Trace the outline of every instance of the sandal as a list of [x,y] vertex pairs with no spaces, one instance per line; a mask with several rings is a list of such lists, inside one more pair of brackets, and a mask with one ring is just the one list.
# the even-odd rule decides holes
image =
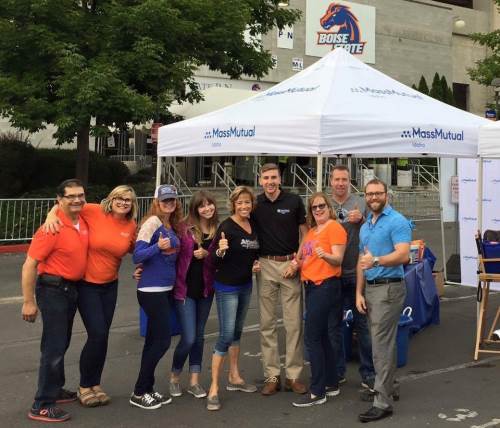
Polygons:
[[98,398],[92,389],[86,390],[88,391],[82,392],[82,388],[79,388],[79,400],[82,406],[90,408],[100,406],[101,404],[100,400]]
[[101,404],[99,405],[107,405],[111,400],[110,396],[105,393],[99,385],[91,387],[91,389]]

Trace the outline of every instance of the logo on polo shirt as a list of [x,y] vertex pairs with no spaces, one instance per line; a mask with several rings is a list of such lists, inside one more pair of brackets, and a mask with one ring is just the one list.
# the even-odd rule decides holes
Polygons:
[[130,234],[129,232],[120,232],[120,236],[127,238],[131,235]]
[[257,240],[243,239],[242,239],[240,244],[241,244],[242,247],[248,249],[259,249],[259,244]]
[[282,214],[288,214],[290,213],[290,209],[277,209],[277,211],[276,209],[277,213]]

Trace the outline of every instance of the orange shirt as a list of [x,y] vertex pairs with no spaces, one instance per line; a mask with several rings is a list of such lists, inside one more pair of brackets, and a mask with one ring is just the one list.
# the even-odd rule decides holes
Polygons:
[[303,263],[301,269],[301,277],[302,281],[311,281],[316,284],[320,284],[324,280],[328,278],[341,276],[341,266],[333,266],[326,261],[318,257],[314,248],[321,247],[326,252],[331,254],[331,247],[334,245],[345,245],[347,241],[347,234],[344,228],[336,221],[330,220],[328,224],[318,233],[315,232],[314,228],[309,230],[305,237],[302,247],[302,257]]
[[68,217],[59,209],[57,215],[64,225],[61,229],[59,234],[45,233],[42,228],[38,229],[33,238],[28,251],[28,255],[39,262],[37,269],[39,274],[50,274],[60,276],[68,280],[75,281],[82,279],[85,273],[87,262],[88,239],[89,237],[87,223],[80,217],[78,230]]
[[111,213],[107,214],[103,212],[100,204],[85,204],[81,212],[81,216],[88,223],[89,233],[89,242],[87,267],[84,278],[87,282],[102,284],[110,282],[118,278],[118,271],[123,257],[134,248],[136,229],[136,222],[132,220],[114,218]]

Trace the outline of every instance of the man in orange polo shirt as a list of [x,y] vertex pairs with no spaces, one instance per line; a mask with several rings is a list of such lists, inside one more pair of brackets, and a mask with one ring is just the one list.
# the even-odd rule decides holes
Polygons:
[[49,422],[58,422],[68,420],[71,416],[55,404],[76,400],[76,393],[63,389],[65,381],[64,366],[64,356],[70,342],[73,322],[77,306],[77,282],[83,278],[87,264],[88,230],[87,225],[80,216],[80,212],[85,202],[85,194],[83,185],[78,179],[69,179],[60,184],[57,189],[57,200],[59,205],[58,216],[64,226],[58,234],[45,233],[41,227],[33,237],[22,271],[22,288],[24,301],[22,309],[22,316],[25,321],[32,322],[36,320],[38,309],[42,315],[43,331],[41,341],[41,355],[38,384],[38,388],[33,405],[28,415],[30,419]]

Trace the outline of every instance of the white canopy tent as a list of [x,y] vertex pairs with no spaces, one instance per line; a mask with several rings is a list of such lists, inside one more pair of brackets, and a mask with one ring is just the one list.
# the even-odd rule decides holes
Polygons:
[[[360,157],[477,157],[478,130],[488,120],[455,108],[422,94],[360,61],[342,49],[336,49],[306,69],[279,84],[248,99],[216,111],[187,120],[164,126],[159,129],[158,157],[191,156],[272,155],[317,156],[317,188],[321,188],[322,156],[350,155]],[[160,166],[156,180],[160,182]],[[445,231],[441,221],[442,235]]]

